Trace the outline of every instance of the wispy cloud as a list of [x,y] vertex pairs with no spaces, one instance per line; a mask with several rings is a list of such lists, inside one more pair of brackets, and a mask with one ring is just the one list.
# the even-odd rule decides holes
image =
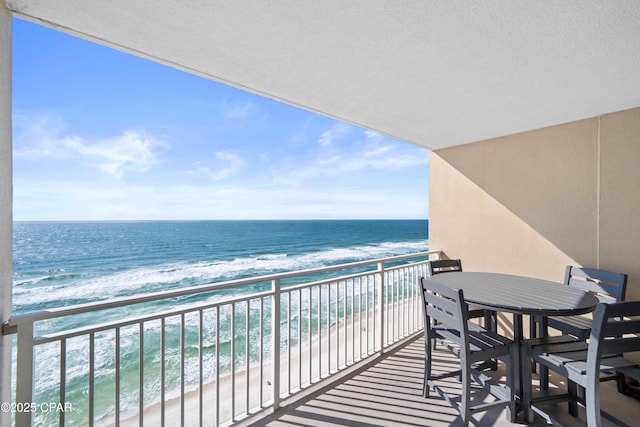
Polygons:
[[224,116],[225,120],[239,120],[248,117],[251,112],[257,108],[256,104],[250,100],[239,103],[225,104],[223,108],[224,108]]
[[60,122],[43,117],[35,120],[29,125],[20,129],[15,139],[14,157],[29,160],[39,160],[43,158],[79,160],[86,164],[92,164],[113,177],[120,178],[127,172],[146,172],[158,161],[157,150],[167,148],[167,143],[153,136],[149,135],[143,130],[129,130],[116,137],[98,140],[91,140],[74,135],[61,135],[64,131],[64,125]]
[[332,145],[335,141],[345,137],[349,135],[353,131],[352,127],[346,124],[342,123],[337,123],[328,129],[320,135],[318,141],[321,146],[328,146]]
[[196,168],[196,171],[204,174],[213,181],[218,181],[226,179],[234,175],[244,167],[246,163],[245,159],[238,155],[227,151],[221,151],[214,154],[215,159],[203,165]]
[[[412,146],[400,144],[382,135],[369,131],[365,131],[342,124],[338,124],[323,132],[319,138],[320,150],[308,156],[302,161],[285,167],[274,172],[280,176],[279,181],[284,182],[298,182],[302,180],[312,180],[317,178],[332,177],[343,175],[348,178],[350,174],[363,171],[399,171],[427,165],[427,150]],[[349,141],[338,148],[331,143],[344,135],[349,135]]]
[[81,142],[76,145],[77,153],[91,160],[95,160],[104,171],[116,177],[121,177],[125,171],[144,172],[150,169],[156,162],[157,158],[155,149],[165,145],[159,143],[156,139],[148,135],[143,131],[127,131],[121,136],[108,140],[102,141],[96,144],[85,144]]
[[378,140],[386,138],[382,135],[376,132],[368,130],[365,130],[365,134],[367,139],[372,140]]

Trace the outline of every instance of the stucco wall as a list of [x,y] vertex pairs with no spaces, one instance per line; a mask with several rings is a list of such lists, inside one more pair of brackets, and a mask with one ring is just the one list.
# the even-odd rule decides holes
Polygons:
[[465,270],[490,271],[528,275],[551,280],[562,281],[566,264],[595,267],[629,274],[628,299],[640,299],[640,108],[556,126],[437,151],[430,153],[430,249],[442,249],[449,257],[462,259]]

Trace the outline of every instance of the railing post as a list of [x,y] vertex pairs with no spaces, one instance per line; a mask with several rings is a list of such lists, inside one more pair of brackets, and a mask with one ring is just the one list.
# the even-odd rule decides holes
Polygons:
[[379,330],[380,346],[380,354],[384,354],[386,336],[385,317],[386,306],[385,305],[385,271],[384,262],[378,262],[378,273],[380,277],[379,284],[380,282],[378,296],[378,306],[380,307],[379,322],[380,326]]
[[31,406],[33,402],[34,368],[33,323],[27,322],[18,326],[17,353],[16,361],[17,365],[16,380],[16,404],[15,423],[16,427],[26,427],[31,426],[32,422],[31,416],[32,414]]
[[279,278],[272,279],[272,345],[272,391],[273,409],[276,410],[279,408],[280,398],[280,331],[281,297],[281,282]]

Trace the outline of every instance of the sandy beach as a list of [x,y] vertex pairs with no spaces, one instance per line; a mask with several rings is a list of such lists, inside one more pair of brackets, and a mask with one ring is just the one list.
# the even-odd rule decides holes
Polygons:
[[[202,390],[198,389],[186,392],[183,400],[179,397],[165,400],[164,411],[160,402],[148,406],[143,412],[143,425],[160,425],[163,414],[165,425],[199,425],[200,417],[209,425],[218,424],[222,425],[258,412],[271,404],[273,388],[271,360],[265,357],[261,376],[259,363],[250,367],[247,380],[247,369],[236,368],[235,375],[227,373],[216,380],[203,384]],[[362,321],[358,315],[350,317],[331,327],[329,331],[323,328],[320,340],[315,330],[312,337],[303,341],[300,347],[296,345],[283,349],[280,358],[280,388],[282,396],[286,397],[317,382],[342,368],[375,353],[374,341],[379,348],[380,323],[378,318],[371,309],[368,324],[366,320],[366,312],[362,312]],[[121,414],[120,425],[124,427],[140,426],[140,417],[136,414]],[[115,426],[115,416],[95,424],[102,426]],[[200,395],[202,391],[202,416],[200,412]],[[216,413],[216,400],[219,399],[219,412]],[[396,322],[394,330],[401,326]],[[419,315],[413,322],[420,321]],[[351,343],[355,336],[355,345]]]

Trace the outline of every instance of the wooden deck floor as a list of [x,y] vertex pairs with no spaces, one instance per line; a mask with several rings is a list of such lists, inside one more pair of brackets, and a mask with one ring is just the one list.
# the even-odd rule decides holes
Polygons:
[[[341,379],[330,384],[321,384],[310,391],[287,402],[280,411],[252,424],[256,426],[284,427],[359,426],[413,426],[454,427],[460,425],[460,420],[455,410],[434,394],[428,399],[421,397],[423,365],[423,342],[421,338],[411,340],[367,366],[355,369],[343,375]],[[640,426],[640,400],[617,393],[613,381],[602,384],[603,408],[613,412],[631,426]],[[476,414],[474,424],[478,426],[506,426],[523,425],[522,419],[514,425],[506,419],[505,410],[497,410]],[[453,364],[455,360],[445,351],[435,356],[436,364],[442,367]],[[570,423],[574,421],[566,412],[566,403],[553,408],[562,418]],[[459,383],[454,378],[446,385],[453,390],[460,389]],[[546,426],[546,422],[537,416],[534,426]],[[480,389],[480,398],[492,399]],[[605,420],[603,426],[613,425]],[[498,370],[497,379],[502,378]],[[584,421],[584,413],[579,417]]]

